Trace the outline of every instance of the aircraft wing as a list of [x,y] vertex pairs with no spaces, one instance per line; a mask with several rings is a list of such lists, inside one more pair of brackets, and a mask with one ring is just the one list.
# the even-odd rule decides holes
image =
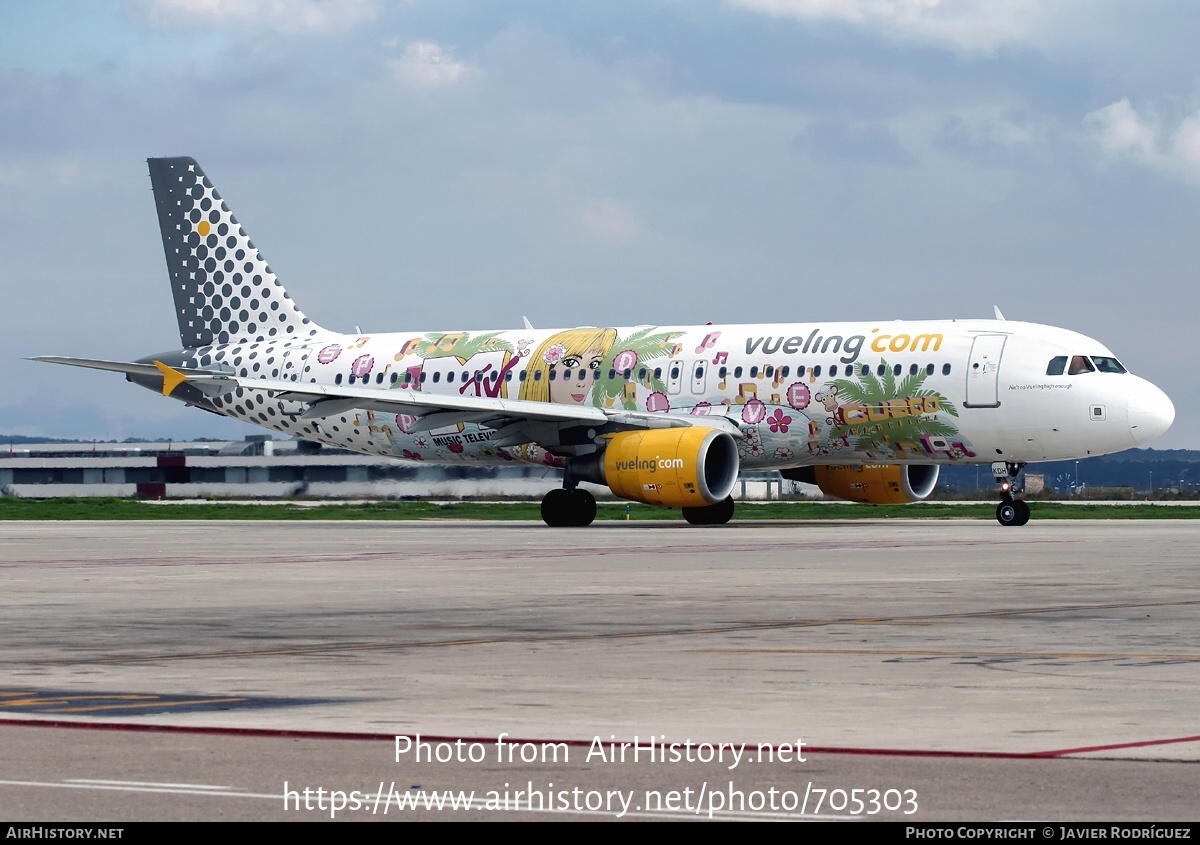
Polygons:
[[163,377],[163,394],[168,396],[180,385],[186,383],[209,395],[218,395],[238,388],[275,393],[275,399],[305,403],[308,407],[299,415],[303,418],[321,418],[359,409],[408,414],[422,419],[413,431],[437,428],[457,422],[479,423],[494,428],[512,427],[522,421],[540,423],[599,426],[614,424],[634,429],[669,428],[700,426],[724,430],[739,438],[743,436],[737,425],[724,416],[676,415],[489,397],[445,395],[398,389],[330,385],[240,376],[226,370],[175,368],[158,361],[149,364],[54,356],[35,356],[32,360],[153,377]]

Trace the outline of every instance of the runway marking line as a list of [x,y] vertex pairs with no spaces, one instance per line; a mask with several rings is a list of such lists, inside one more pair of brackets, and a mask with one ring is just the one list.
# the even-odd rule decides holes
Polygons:
[[[512,643],[541,643],[729,634],[756,631],[781,630],[849,625],[894,625],[925,624],[977,618],[1020,616],[1043,614],[1189,606],[1200,605],[1198,599],[1147,603],[1127,602],[1002,609],[920,615],[908,617],[875,617],[751,622],[693,628],[577,634],[482,637],[390,643],[376,643],[329,645],[261,650],[99,658],[91,660],[62,660],[34,661],[32,665],[103,665],[192,660],[230,659],[430,648],[439,648]],[[1196,660],[1196,656],[1185,656],[1177,659]]]
[[697,650],[706,653],[763,654],[848,655],[870,656],[874,655],[928,657],[970,657],[1033,659],[1084,659],[1107,660],[1122,659],[1191,661],[1200,661],[1200,654],[1159,654],[1060,652],[1009,652],[958,650],[950,651],[928,650],[841,649],[763,648],[706,648]]
[[[78,722],[58,720],[0,718],[0,727],[24,727],[201,735],[263,738],[385,742],[394,742],[397,736],[416,736],[390,733],[343,732],[277,729],[92,722]],[[1187,743],[1200,743],[1199,735],[1195,735],[1027,752],[878,748],[847,746],[804,746],[805,753],[926,758],[962,758],[1023,760],[1038,759],[1060,759],[1079,754]],[[474,743],[495,744],[497,737],[437,735],[420,734],[421,740],[436,743]],[[559,744],[581,748],[590,748],[594,740],[584,740],[504,737],[506,742],[516,744]]]
[[143,711],[152,710],[161,714],[173,714],[217,708],[228,710],[230,705],[256,709],[263,709],[312,704],[320,700],[312,699],[255,697],[242,695],[193,695],[50,689],[52,690],[19,689],[15,690],[0,690],[0,712],[15,712],[61,714],[108,713],[112,715],[136,715]]

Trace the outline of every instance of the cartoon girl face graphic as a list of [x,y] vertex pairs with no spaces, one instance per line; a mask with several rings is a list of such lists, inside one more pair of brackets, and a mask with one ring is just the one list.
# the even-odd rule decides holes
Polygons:
[[525,379],[521,386],[520,399],[568,404],[584,404],[587,399],[598,376],[599,368],[616,340],[616,330],[609,328],[580,328],[559,332],[546,339],[530,356]]

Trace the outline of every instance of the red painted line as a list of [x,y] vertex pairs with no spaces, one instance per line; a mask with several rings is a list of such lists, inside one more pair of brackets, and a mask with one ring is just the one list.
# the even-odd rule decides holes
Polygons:
[[1129,748],[1146,747],[1191,742],[1200,742],[1200,735],[1192,736],[1111,744],[1063,749],[1055,751],[1042,752],[1037,756],[1052,757],[1059,757],[1067,755],[1108,751]]
[[[393,741],[397,736],[415,738],[412,734],[349,732],[201,726],[155,725],[57,720],[32,720],[0,718],[0,726],[210,735],[222,736],[357,741]],[[1067,755],[1112,750],[1200,741],[1198,736],[1194,736],[1043,751],[1017,752],[916,749],[900,749],[803,745],[805,753],[926,758],[959,758],[1027,760],[1034,759],[1057,759]],[[534,739],[504,736],[506,744],[560,744],[572,747],[591,747],[594,740],[562,740]],[[419,734],[421,740],[438,743],[470,742],[496,744],[497,737],[434,735]],[[604,743],[606,748],[612,743],[621,744],[623,740],[611,740]],[[746,742],[745,746],[757,748],[759,743]],[[644,748],[650,748],[649,744],[638,744]]]

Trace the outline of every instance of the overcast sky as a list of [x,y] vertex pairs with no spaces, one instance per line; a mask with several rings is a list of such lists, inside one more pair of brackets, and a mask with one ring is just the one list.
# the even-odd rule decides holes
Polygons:
[[609,0],[603,2],[403,0],[46,0],[0,3],[0,279],[4,300],[0,433],[79,437],[244,436],[253,428],[191,410],[108,375],[21,361],[35,353],[130,359],[179,346],[145,158],[188,154],[198,160],[305,313],[327,328],[350,331],[519,327],[525,314],[538,326],[989,317],[997,304],[1008,318],[1065,326],[1102,340],[1131,369],[1160,385],[1176,402],[1177,420],[1158,448],[1200,448],[1195,361],[1200,260],[1200,4],[1160,0]]

